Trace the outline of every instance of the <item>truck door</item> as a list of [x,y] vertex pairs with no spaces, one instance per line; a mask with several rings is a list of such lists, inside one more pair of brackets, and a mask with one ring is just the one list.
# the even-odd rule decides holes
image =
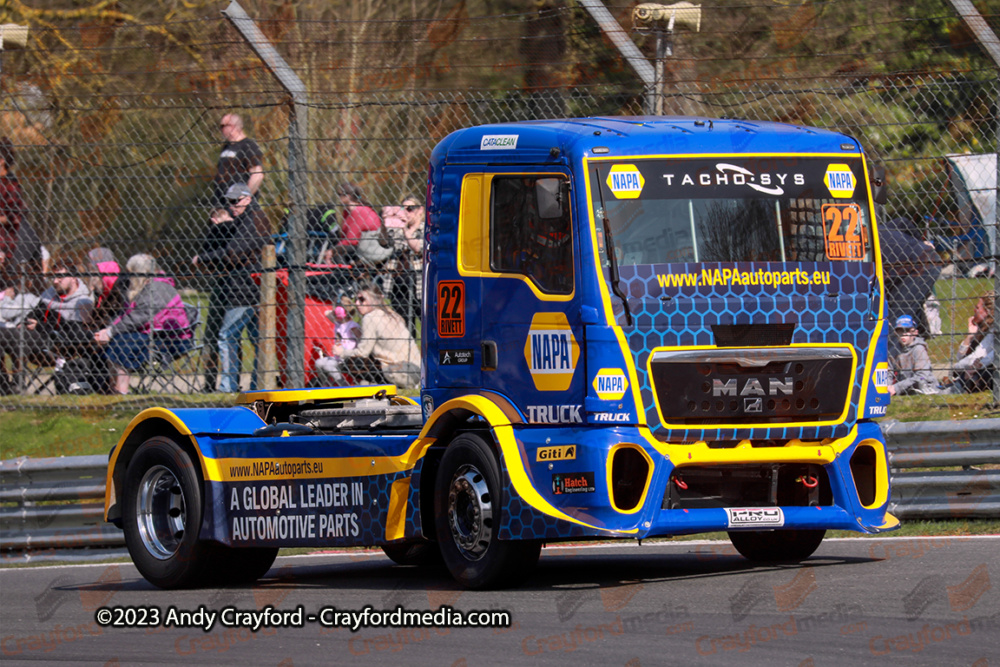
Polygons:
[[483,174],[483,218],[478,229],[482,246],[479,311],[482,388],[498,392],[517,405],[529,422],[555,424],[582,423],[584,390],[583,331],[575,281],[579,274],[577,240],[572,230],[568,175],[564,173],[510,173]]

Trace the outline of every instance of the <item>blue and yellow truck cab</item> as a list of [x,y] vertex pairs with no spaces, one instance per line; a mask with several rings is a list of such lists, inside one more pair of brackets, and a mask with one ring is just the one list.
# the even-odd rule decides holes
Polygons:
[[163,588],[255,579],[268,571],[279,546],[379,546],[398,563],[443,562],[461,584],[474,588],[507,585],[536,563],[542,543],[571,539],[634,539],[725,530],[742,555],[760,561],[802,560],[815,552],[828,528],[877,533],[899,525],[888,512],[889,474],[883,437],[876,421],[889,405],[882,274],[873,202],[885,191],[870,179],[863,148],[849,135],[785,124],[679,117],[622,117],[510,123],[463,129],[446,137],[431,153],[423,283],[422,376],[419,400],[399,395],[394,385],[242,393],[231,409],[149,409],[136,417],[110,456],[106,517],[122,527],[133,558],[144,577]]

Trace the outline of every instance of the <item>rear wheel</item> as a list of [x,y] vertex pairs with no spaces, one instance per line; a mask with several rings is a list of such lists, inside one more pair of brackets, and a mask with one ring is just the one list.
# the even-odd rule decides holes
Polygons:
[[141,444],[126,471],[123,498],[123,525],[126,544],[137,569],[149,582],[161,588],[182,588],[200,584],[212,569],[212,545],[198,541],[198,535],[202,517],[202,488],[194,464],[186,452],[171,439],[164,437],[154,437]]
[[391,560],[400,565],[432,568],[440,566],[442,563],[440,550],[434,542],[407,542],[407,543],[383,545],[381,549]]
[[806,559],[816,551],[825,536],[825,530],[792,530],[760,531],[734,531],[728,533],[730,540],[739,553],[751,561],[760,562],[796,562]]
[[497,535],[500,516],[500,478],[498,462],[492,449],[479,435],[461,434],[451,443],[442,457],[436,478],[435,499],[435,525],[442,558],[454,578],[466,588],[479,589],[503,587],[527,575],[537,562],[540,552],[540,541],[498,540]]
[[267,573],[273,564],[279,551],[277,547],[232,548],[217,544],[213,544],[213,563],[211,577],[212,581],[221,584],[247,584],[252,583]]

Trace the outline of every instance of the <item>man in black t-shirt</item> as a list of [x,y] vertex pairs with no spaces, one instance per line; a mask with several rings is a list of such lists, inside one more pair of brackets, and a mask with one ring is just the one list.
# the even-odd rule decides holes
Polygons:
[[256,195],[264,178],[261,148],[245,134],[241,117],[235,114],[227,114],[220,120],[220,129],[225,141],[220,153],[216,172],[213,182],[213,205],[226,205],[224,194],[230,186],[238,183],[247,185],[253,195]]

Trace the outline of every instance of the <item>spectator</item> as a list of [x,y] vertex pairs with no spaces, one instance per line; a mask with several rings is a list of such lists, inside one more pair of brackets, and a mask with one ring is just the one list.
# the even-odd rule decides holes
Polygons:
[[417,325],[421,314],[422,282],[422,260],[425,211],[419,197],[411,195],[404,198],[400,206],[383,208],[383,217],[394,242],[395,254],[388,268],[392,269],[392,280],[389,294],[392,304],[405,319],[412,336],[416,339],[418,335]]
[[[245,328],[255,346],[258,333],[257,306],[260,301],[259,288],[252,274],[260,269],[260,255],[268,234],[269,223],[246,184],[239,183],[230,187],[225,194],[229,209],[215,211],[200,252],[192,261],[196,267],[202,267],[210,273],[212,282],[209,310],[206,322],[205,347],[217,346],[220,382],[219,390],[225,392],[239,392],[240,350],[240,338]],[[205,391],[214,391],[215,377],[213,362],[212,369],[206,371]],[[256,389],[256,353],[250,390]]]
[[[933,288],[941,270],[940,257],[930,242],[923,241],[919,230],[909,219],[895,218],[885,222],[880,231],[880,245],[884,263],[886,298],[886,319],[893,322],[905,314],[914,315],[920,335],[929,335],[930,329],[923,305],[933,294]],[[889,349],[892,358],[900,353],[895,339],[890,338]]]
[[[40,302],[38,297],[29,293],[18,293],[17,285],[20,281],[18,277],[0,273],[0,365],[0,394],[5,395],[13,393],[16,383],[13,375],[19,371],[23,359],[38,361],[49,361],[46,351],[48,347],[48,338],[35,326],[28,327],[28,322]],[[8,357],[10,361],[9,367],[7,361]]]
[[932,366],[926,343],[919,335],[916,319],[909,315],[902,315],[895,321],[895,332],[899,340],[900,354],[893,359],[894,382],[889,387],[889,395],[922,394],[939,394],[938,382],[932,371]]
[[236,114],[231,113],[223,116],[220,122],[220,129],[225,141],[221,149],[213,184],[214,190],[213,205],[225,204],[225,194],[229,187],[238,183],[245,184],[254,196],[258,191],[264,179],[261,150],[255,141],[248,138],[244,131],[242,118]]
[[15,154],[11,140],[4,136],[0,141],[0,267],[9,273],[22,272],[30,278],[30,286],[37,284],[42,272],[42,260],[41,245],[34,229],[27,219],[27,208],[23,200],[22,189],[19,181],[12,171],[15,160]]
[[97,247],[88,252],[88,259],[92,275],[88,279],[88,284],[95,298],[95,306],[93,318],[95,325],[102,327],[106,326],[123,311],[126,305],[125,296],[128,280],[120,280],[121,270],[112,251],[104,247]]
[[414,340],[410,335],[401,316],[384,303],[384,296],[375,284],[367,283],[362,287],[355,300],[361,318],[361,337],[356,347],[350,350],[340,343],[334,345],[334,354],[344,359],[356,359],[373,358],[387,381],[401,387],[411,387],[419,384],[420,368],[420,352]]
[[949,393],[970,393],[991,390],[993,386],[994,346],[995,336],[993,332],[995,292],[989,292],[977,300],[973,315],[968,320],[968,334],[959,345],[960,360],[953,365]]
[[77,276],[76,268],[67,262],[58,262],[53,266],[52,275],[52,286],[45,290],[40,296],[40,300],[48,307],[49,311],[59,315],[59,323],[70,322],[86,325],[91,324],[94,308],[94,301],[92,293],[86,283]]
[[[325,316],[335,324],[335,341],[345,350],[353,350],[361,336],[361,327],[349,315],[346,309],[342,306],[337,306],[333,309],[325,311]],[[315,363],[315,368],[323,377],[326,382],[334,386],[342,386],[346,383],[341,368],[341,358],[336,355],[319,358]]]
[[[125,267],[130,275],[126,296],[128,304],[124,312],[109,325],[94,334],[94,341],[105,346],[104,357],[115,367],[115,390],[120,394],[127,394],[129,389],[129,372],[147,364],[152,346],[171,357],[175,357],[190,349],[192,334],[184,305],[178,292],[168,279],[161,277],[155,259],[146,253],[130,257]],[[152,340],[153,332],[160,332]]]
[[339,261],[353,262],[358,245],[364,232],[377,231],[382,228],[382,221],[371,205],[366,199],[360,187],[352,183],[346,182],[338,186],[337,192],[341,203],[345,208],[344,222],[341,226],[341,237],[339,243],[332,249],[326,252],[325,263],[332,263],[335,258]]

